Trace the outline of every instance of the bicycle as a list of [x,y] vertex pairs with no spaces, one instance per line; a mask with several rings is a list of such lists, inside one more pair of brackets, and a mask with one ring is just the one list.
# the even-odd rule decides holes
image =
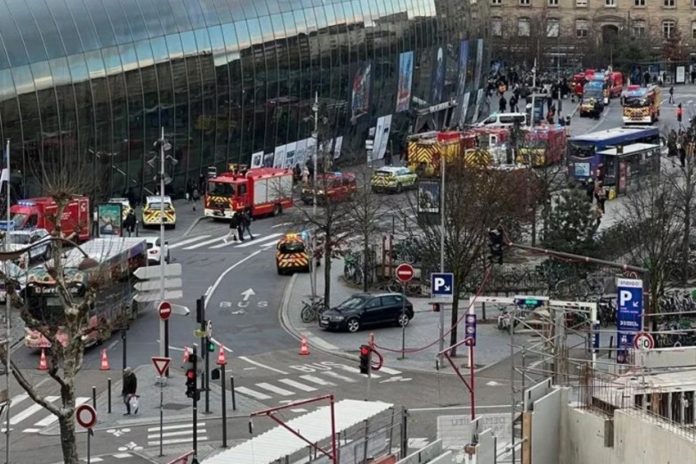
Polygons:
[[301,319],[304,323],[309,323],[317,321],[320,315],[326,308],[325,302],[323,297],[316,296],[314,300],[310,299],[309,301],[305,300],[302,302],[303,306],[300,313]]

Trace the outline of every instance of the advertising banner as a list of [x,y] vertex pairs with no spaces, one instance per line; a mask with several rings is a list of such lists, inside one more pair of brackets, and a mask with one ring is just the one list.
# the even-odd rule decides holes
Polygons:
[[371,62],[365,62],[360,65],[353,78],[351,93],[351,122],[354,124],[360,116],[368,113],[369,109],[371,86]]
[[383,159],[385,155],[388,145],[392,115],[389,115],[378,118],[374,137],[373,154],[372,159]]
[[460,107],[461,109],[459,123],[463,126],[466,122],[466,117],[468,113],[469,104],[470,98],[470,92],[466,92],[463,97],[461,101],[461,105]]
[[475,108],[474,113],[472,120],[473,124],[479,121],[480,117],[480,110],[484,100],[484,93],[483,89],[478,89],[477,92]]
[[422,180],[418,182],[417,211],[418,214],[440,214],[440,181],[432,181]]
[[446,58],[443,47],[438,47],[434,52],[435,55],[431,83],[430,105],[434,105],[442,102],[445,79],[446,67]]
[[399,112],[408,110],[410,105],[413,74],[413,70],[414,52],[412,51],[401,53],[399,59],[399,78],[398,83],[396,105],[395,112]]
[[467,39],[460,42],[460,47],[458,61],[457,86],[456,91],[458,105],[455,111],[455,121],[463,121],[462,113],[467,112],[463,107],[463,100],[466,86],[467,70],[469,51],[469,44]]
[[285,152],[285,158],[283,168],[291,168],[295,166],[296,160],[296,148],[297,142],[291,142],[284,147],[286,147]]
[[304,166],[306,159],[308,159],[307,151],[308,141],[310,139],[303,139],[296,142],[295,153],[295,163],[299,164],[302,168]]
[[483,65],[483,58],[484,40],[480,38],[481,39],[477,39],[477,43],[476,60],[474,78],[474,90],[478,90],[481,84],[482,71]]
[[104,203],[98,205],[98,217],[99,235],[100,237],[109,236],[123,236],[123,227],[122,223],[123,219],[122,212],[122,205],[119,203]]
[[633,346],[633,338],[634,334],[642,330],[643,298],[643,281],[640,279],[633,279],[617,278],[617,285],[617,362],[622,363],[626,362],[626,350]]
[[284,167],[286,152],[286,145],[284,145],[275,147],[273,165],[272,167],[276,168],[280,168]]
[[263,166],[263,159],[264,155],[263,150],[259,152],[253,153],[251,156],[251,160],[250,167],[253,168],[258,168]]

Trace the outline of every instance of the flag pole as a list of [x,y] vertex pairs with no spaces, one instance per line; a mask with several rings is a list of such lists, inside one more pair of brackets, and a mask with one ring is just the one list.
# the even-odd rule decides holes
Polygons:
[[[11,342],[11,306],[10,297],[7,288],[7,280],[5,283],[5,292],[6,304],[5,306],[6,330],[6,392],[7,398],[5,407],[7,408],[6,414],[5,435],[6,440],[5,449],[5,460],[6,464],[10,464],[10,408],[11,404],[9,392],[10,392],[10,386],[11,364],[10,360]],[[10,140],[6,140],[5,163],[7,188],[6,191],[6,219],[7,229],[5,235],[5,242],[4,247],[5,251],[9,251],[9,240],[11,197],[10,166]]]

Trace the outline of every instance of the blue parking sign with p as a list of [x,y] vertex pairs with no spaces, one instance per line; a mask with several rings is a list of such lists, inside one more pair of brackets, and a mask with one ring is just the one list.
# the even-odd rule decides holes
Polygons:
[[435,299],[452,302],[454,287],[454,277],[452,273],[431,273],[431,297]]

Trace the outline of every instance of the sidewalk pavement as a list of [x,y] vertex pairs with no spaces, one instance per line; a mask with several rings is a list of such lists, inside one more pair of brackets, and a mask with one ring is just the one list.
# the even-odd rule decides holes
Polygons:
[[[166,424],[177,421],[190,421],[192,416],[190,411],[192,400],[186,397],[185,377],[183,372],[174,366],[170,367],[170,376],[163,388],[156,384],[156,373],[153,365],[143,365],[134,368],[138,381],[139,410],[137,414],[124,416],[125,406],[121,395],[122,383],[119,373],[114,373],[119,379],[113,379],[111,390],[111,413],[108,412],[109,394],[107,388],[97,396],[97,424],[94,430],[103,430],[141,425],[159,425],[160,391],[163,395],[163,423]],[[210,413],[206,413],[204,392],[201,392],[201,397],[198,403],[199,420],[208,420],[222,417],[220,382],[211,380],[209,396]],[[236,395],[236,411],[232,410],[229,375],[226,376],[226,388],[228,417],[247,417],[250,412],[266,408],[264,404],[242,395]],[[59,426],[57,422],[40,433],[47,435],[59,435]]]
[[[286,288],[281,315],[282,323],[291,334],[298,338],[306,337],[311,348],[356,360],[360,345],[367,343],[370,332],[374,333],[378,351],[383,355],[386,366],[421,371],[436,372],[435,360],[439,350],[440,314],[432,311],[429,298],[415,297],[407,298],[413,303],[415,315],[405,332],[406,358],[401,360],[402,332],[401,327],[393,326],[375,327],[356,333],[323,331],[316,323],[303,323],[300,317],[302,303],[311,293],[310,274],[295,274]],[[497,311],[489,309],[486,314],[489,322],[479,322],[477,329],[477,343],[475,353],[475,364],[479,370],[506,359],[510,355],[509,342],[509,334],[496,328]],[[334,306],[355,293],[360,293],[361,289],[349,286],[343,279],[343,260],[335,259],[332,265],[331,286],[331,305]],[[463,338],[464,327],[463,316],[467,308],[468,299],[460,300],[458,332],[459,341]],[[319,295],[323,294],[323,268],[319,267],[317,278]],[[449,327],[452,311],[447,309],[444,313],[445,327]],[[459,350],[459,357],[466,364],[466,348],[462,346]],[[516,343],[525,341],[530,335],[516,334]],[[481,321],[482,317],[481,308],[477,308],[477,318]],[[449,346],[449,335],[445,339],[445,347]]]

